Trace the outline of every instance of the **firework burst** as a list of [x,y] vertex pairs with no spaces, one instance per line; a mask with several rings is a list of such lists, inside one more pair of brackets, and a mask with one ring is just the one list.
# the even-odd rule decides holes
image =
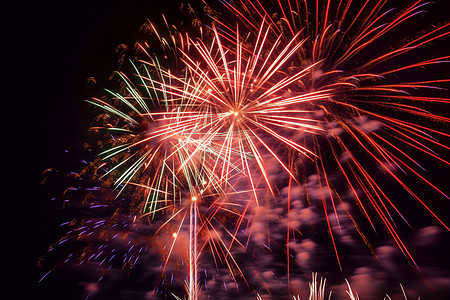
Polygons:
[[[289,86],[304,76],[308,69],[291,77],[279,70],[301,45],[290,44],[280,49],[275,45],[264,60],[260,55],[271,26],[262,26],[255,40],[256,46],[253,53],[244,53],[239,33],[229,47],[225,47],[216,29],[213,29],[214,37],[210,45],[189,39],[186,43],[191,44],[200,59],[196,60],[182,50],[186,73],[185,77],[179,77],[157,64],[155,59],[143,62],[144,75],[133,65],[142,90],[147,92],[145,98],[124,74],[120,74],[126,85],[127,96],[111,92],[113,99],[132,112],[128,113],[98,98],[88,102],[107,110],[126,123],[118,122],[115,127],[109,123],[104,126],[93,126],[92,130],[106,129],[110,131],[125,132],[125,136],[111,139],[111,147],[100,154],[104,161],[110,160],[113,164],[103,176],[117,177],[114,185],[121,193],[125,187],[131,185],[143,189],[145,196],[141,216],[154,218],[156,212],[164,211],[168,219],[156,233],[171,221],[182,218],[175,233],[177,237],[187,214],[196,220],[197,210],[200,214],[201,228],[211,229],[207,241],[216,253],[222,253],[225,259],[231,258],[240,275],[244,276],[231,255],[231,246],[236,242],[243,246],[236,237],[240,228],[248,223],[244,222],[252,197],[258,205],[256,176],[260,175],[273,194],[262,153],[267,152],[295,179],[293,175],[277,153],[278,149],[263,142],[268,136],[304,155],[315,155],[292,138],[285,138],[286,130],[303,133],[322,130],[314,120],[307,118],[308,111],[302,109],[304,103],[328,97],[327,91],[304,93],[289,96]],[[238,219],[232,231],[225,229],[232,241],[227,244],[221,239],[219,245],[215,242],[219,225],[215,224],[218,210],[237,215]],[[188,210],[183,204],[185,198],[196,199],[201,196],[201,200],[213,197],[212,201],[198,201],[209,205],[202,211],[192,204]],[[228,199],[244,193],[253,195],[242,204]],[[248,178],[249,190],[237,190],[235,186],[243,177]],[[230,210],[227,206],[242,206],[242,210]],[[151,75],[149,67],[156,69],[157,77]],[[150,109],[147,102],[156,103],[156,108]],[[248,161],[255,161],[259,171],[252,170],[254,163]],[[175,244],[176,238],[169,251],[169,257]],[[204,195],[204,191],[214,191],[209,195]],[[99,166],[105,169],[106,162]],[[125,168],[116,174],[120,168]]]
[[[438,128],[450,120],[425,108],[446,103],[450,100],[438,94],[449,79],[425,77],[422,70],[448,62],[450,56],[429,57],[413,55],[425,47],[449,35],[447,23],[408,39],[402,39],[388,47],[382,46],[422,12],[427,3],[418,0],[399,12],[388,8],[388,1],[367,1],[361,7],[350,1],[304,1],[268,3],[261,1],[220,2],[237,16],[230,24],[211,10],[212,25],[200,28],[200,37],[170,33],[167,39],[149,22],[148,27],[162,46],[166,60],[175,59],[165,65],[144,41],[136,47],[145,55],[130,62],[133,76],[118,72],[123,89],[119,92],[108,91],[109,97],[91,99],[89,103],[106,111],[94,123],[90,131],[102,133],[102,151],[94,165],[102,185],[116,189],[115,200],[133,194],[133,205],[124,200],[135,223],[137,219],[152,225],[156,248],[160,249],[164,258],[160,272],[167,273],[171,259],[185,262],[188,270],[186,285],[189,300],[199,297],[198,268],[201,253],[210,252],[216,268],[225,265],[237,287],[241,281],[252,287],[234,254],[236,246],[245,252],[250,249],[252,234],[258,234],[257,219],[262,207],[286,203],[287,207],[282,209],[284,229],[283,238],[273,242],[281,248],[287,264],[287,290],[290,290],[290,262],[296,249],[290,249],[302,233],[297,229],[293,203],[302,189],[306,205],[322,210],[338,266],[342,269],[337,237],[344,229],[340,226],[348,219],[371,251],[375,252],[362,227],[383,228],[410,261],[416,263],[398,232],[398,219],[409,225],[401,209],[403,205],[386,191],[392,181],[419,203],[445,228],[449,229],[408,177],[414,177],[435,195],[449,198],[441,188],[431,182],[417,156],[426,156],[445,165],[450,164],[443,156],[448,147],[438,140],[450,137]],[[131,247],[123,262],[134,265],[143,247]],[[324,297],[324,284],[313,277],[311,292],[319,299]],[[99,220],[88,225],[93,230],[100,227],[111,228],[111,222]],[[107,258],[100,247],[87,259]],[[88,232],[84,223],[74,230],[77,237]],[[265,248],[272,252],[269,228]],[[355,204],[363,219],[350,212]],[[356,298],[349,285],[349,297]]]

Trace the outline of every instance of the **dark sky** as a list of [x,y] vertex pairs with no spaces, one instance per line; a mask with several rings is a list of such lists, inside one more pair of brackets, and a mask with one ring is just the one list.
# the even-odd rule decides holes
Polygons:
[[9,295],[6,299],[41,299],[45,292],[37,288],[37,282],[44,271],[36,267],[37,261],[57,235],[55,227],[58,223],[56,216],[49,215],[48,200],[52,193],[40,185],[42,170],[63,164],[65,159],[64,150],[75,151],[82,143],[93,114],[89,107],[81,100],[89,98],[99,90],[88,85],[86,79],[93,75],[101,85],[112,70],[111,63],[115,60],[114,51],[119,44],[135,41],[137,31],[145,19],[159,16],[161,10],[174,9],[173,0],[163,6],[155,1],[111,1],[81,1],[73,0],[27,1],[15,0],[3,5],[0,9],[1,24],[2,66],[6,65],[6,70],[2,68],[2,92],[3,132],[6,136],[1,143],[6,152],[3,157],[2,203],[2,259],[7,265],[1,267],[8,280],[1,283]]
[[27,1],[17,0],[2,4],[1,15],[2,66],[6,66],[6,70],[2,68],[3,129],[6,134],[2,144],[7,153],[4,157],[3,180],[2,215],[2,261],[6,262],[6,269],[2,266],[7,281],[2,283],[9,295],[7,299],[41,299],[43,291],[36,289],[37,283],[44,270],[35,267],[39,258],[57,237],[57,219],[48,208],[49,200],[55,193],[40,185],[42,171],[48,168],[62,166],[75,157],[65,154],[64,150],[75,151],[81,146],[93,114],[83,99],[89,99],[97,90],[86,83],[87,77],[94,76],[101,86],[114,69],[110,65],[115,61],[114,52],[119,44],[135,40],[138,29],[146,17],[159,16],[161,5],[152,1],[85,1],[71,0]]

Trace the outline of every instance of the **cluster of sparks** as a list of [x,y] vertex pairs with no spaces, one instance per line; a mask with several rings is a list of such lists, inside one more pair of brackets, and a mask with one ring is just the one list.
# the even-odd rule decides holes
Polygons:
[[[340,223],[336,206],[344,203],[349,191],[353,202],[374,230],[381,225],[411,262],[416,264],[396,228],[395,218],[403,218],[396,202],[382,187],[386,177],[406,191],[448,230],[447,226],[422,197],[396,171],[416,177],[436,194],[449,198],[423,174],[424,168],[405,148],[448,164],[438,153],[449,148],[437,139],[450,136],[432,127],[436,123],[447,123],[449,119],[423,109],[433,104],[448,103],[450,99],[434,96],[449,79],[401,80],[419,70],[449,61],[450,56],[411,60],[411,53],[449,35],[449,24],[444,24],[407,41],[400,41],[388,48],[379,48],[395,29],[414,20],[427,4],[418,0],[401,11],[386,10],[387,1],[367,1],[360,7],[349,1],[279,1],[275,4],[241,0],[234,3],[220,2],[238,18],[232,24],[212,13],[212,26],[201,28],[201,38],[172,34],[166,39],[152,26],[166,53],[176,56],[178,66],[173,69],[164,67],[158,57],[150,54],[148,43],[142,43],[139,50],[146,57],[131,63],[134,70],[133,80],[124,73],[118,73],[124,82],[125,93],[108,92],[111,99],[94,99],[87,101],[105,110],[109,117],[91,130],[107,130],[111,138],[109,147],[100,154],[101,162],[97,169],[105,170],[100,178],[114,178],[114,186],[121,194],[132,188],[140,194],[139,217],[159,225],[154,235],[163,234],[173,237],[167,248],[163,274],[175,247],[186,241],[177,241],[185,225],[190,223],[189,251],[190,277],[197,277],[195,265],[202,251],[210,250],[216,264],[225,264],[233,276],[245,281],[245,271],[241,270],[233,255],[233,246],[246,248],[251,238],[250,212],[264,201],[281,197],[278,186],[283,184],[288,187],[287,205],[288,219],[294,185],[305,187],[308,175],[315,174],[316,185],[322,191],[317,202],[305,192],[305,201],[310,205],[321,208],[326,219],[329,235],[339,268],[341,264],[333,226]],[[288,225],[286,232],[286,261],[289,275],[289,241],[299,234]],[[373,252],[370,244],[350,210],[345,209],[362,239]],[[190,300],[198,296],[198,288],[192,280],[188,289]],[[337,186],[330,174],[337,171],[346,179]],[[281,183],[273,173],[280,173],[285,182]],[[242,239],[239,232],[245,232],[246,241]],[[408,57],[404,64],[398,57]]]

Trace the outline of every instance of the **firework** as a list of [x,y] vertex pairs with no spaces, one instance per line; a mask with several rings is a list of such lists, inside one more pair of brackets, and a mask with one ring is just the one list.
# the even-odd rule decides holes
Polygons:
[[[299,237],[294,204],[302,191],[306,205],[322,209],[337,264],[342,268],[336,232],[342,232],[345,219],[350,221],[371,251],[375,252],[362,227],[368,225],[375,230],[381,225],[409,260],[416,264],[397,230],[397,218],[406,219],[401,213],[401,204],[387,192],[388,181],[394,182],[422,205],[448,230],[447,224],[430,208],[424,197],[414,190],[408,176],[413,176],[435,193],[447,197],[444,191],[427,178],[418,156],[423,154],[448,166],[440,154],[449,148],[435,137],[449,137],[435,127],[433,123],[448,123],[448,118],[430,112],[424,108],[450,100],[437,94],[448,79],[424,79],[418,70],[447,62],[449,56],[414,58],[414,52],[448,35],[448,23],[408,40],[402,40],[388,48],[379,47],[402,26],[421,13],[425,4],[419,0],[400,12],[389,11],[386,1],[368,1],[360,7],[350,1],[279,1],[274,5],[259,1],[227,3],[222,4],[237,15],[233,25],[213,13],[211,26],[200,29],[200,37],[170,33],[169,39],[162,36],[152,24],[148,26],[162,46],[165,58],[174,58],[174,62],[165,64],[152,52],[148,43],[140,43],[137,48],[144,56],[130,62],[132,73],[118,72],[123,90],[116,92],[107,90],[109,97],[87,101],[107,112],[97,118],[90,130],[103,133],[101,140],[103,149],[95,163],[95,172],[104,186],[116,189],[115,199],[130,197],[117,211],[127,205],[128,217],[151,225],[156,246],[163,254],[162,274],[166,273],[171,260],[186,261],[188,272],[186,287],[189,299],[197,299],[200,289],[198,270],[202,253],[209,252],[217,269],[224,264],[237,287],[242,282],[251,287],[235,255],[238,251],[251,252],[252,236],[259,235],[258,218],[262,207],[272,207],[286,199],[287,207],[281,209],[285,241],[271,242],[269,225],[264,246],[272,252],[271,243],[278,244],[287,262],[287,290],[290,291],[290,263],[295,242]],[[313,276],[310,289],[314,299],[325,298],[325,283]],[[99,220],[88,225],[93,230],[101,226],[111,231],[111,221]],[[133,244],[125,256],[124,264],[135,264],[134,256]],[[104,249],[99,247],[86,260],[103,259]],[[365,221],[360,221],[347,203],[355,203]],[[75,235],[90,234],[84,223]],[[353,299],[359,299],[348,284],[348,296]],[[332,175],[337,171],[340,179]]]

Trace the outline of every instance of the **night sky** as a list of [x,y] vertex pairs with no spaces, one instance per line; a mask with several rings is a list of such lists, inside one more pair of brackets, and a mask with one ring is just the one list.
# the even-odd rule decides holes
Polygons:
[[160,5],[135,1],[20,1],[10,1],[0,9],[2,28],[2,57],[7,69],[2,77],[2,89],[6,106],[3,110],[7,121],[4,122],[6,137],[2,145],[7,146],[3,176],[7,179],[2,184],[5,196],[3,200],[4,214],[2,220],[3,250],[2,261],[7,264],[3,269],[7,281],[2,283],[8,292],[8,299],[58,299],[63,294],[65,299],[79,298],[57,286],[52,287],[53,291],[43,288],[37,288],[39,279],[45,272],[36,266],[39,258],[58,237],[57,225],[62,221],[55,213],[49,200],[61,191],[60,185],[53,191],[41,185],[43,171],[51,167],[78,166],[79,157],[76,153],[83,143],[90,123],[96,113],[83,101],[99,91],[86,82],[89,77],[94,76],[99,85],[106,82],[114,69],[115,49],[122,43],[129,43],[133,41],[139,28],[145,21],[146,17],[158,14]]
[[[3,155],[2,205],[2,272],[6,281],[2,280],[3,292],[9,295],[4,299],[80,299],[80,285],[76,282],[68,283],[70,276],[59,285],[54,280],[51,286],[44,282],[39,286],[38,281],[47,270],[37,267],[38,260],[61,233],[58,226],[63,220],[49,199],[61,192],[62,187],[57,185],[54,189],[41,185],[42,172],[49,168],[78,168],[80,158],[79,152],[92,119],[98,112],[81,100],[102,94],[101,88],[108,83],[108,77],[114,69],[116,60],[115,49],[122,43],[131,44],[136,40],[138,29],[147,17],[151,20],[160,18],[160,11],[172,13],[175,1],[168,1],[162,5],[152,1],[79,1],[75,0],[33,1],[10,1],[0,9],[1,23],[2,59],[7,69],[2,68],[2,87],[3,115],[7,119],[2,123],[5,137],[2,144],[7,153]],[[435,255],[446,261],[442,261],[442,274],[448,274],[449,260],[442,251],[449,250],[448,242],[450,235],[444,232],[438,232],[439,241],[435,241]],[[449,3],[438,2],[437,19],[445,17],[450,8]],[[410,236],[411,244],[419,244],[418,256],[433,250],[420,247],[420,234]],[[448,174],[440,168],[436,180],[442,184]],[[444,219],[449,225],[448,204],[442,203]],[[86,81],[92,75],[98,82],[94,86]]]

